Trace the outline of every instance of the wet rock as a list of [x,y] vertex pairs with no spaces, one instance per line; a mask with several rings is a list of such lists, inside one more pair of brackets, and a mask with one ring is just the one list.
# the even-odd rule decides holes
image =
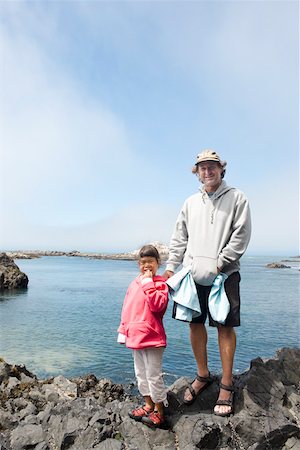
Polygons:
[[125,399],[127,395],[124,388],[121,384],[117,384],[113,383],[110,379],[103,379],[99,380],[93,375],[90,374],[83,377],[78,378],[74,378],[72,381],[77,384],[78,391],[78,395],[85,397],[93,395],[92,396],[97,399],[100,404],[103,405],[114,400],[120,400]]
[[47,400],[54,400],[58,397],[68,399],[73,399],[77,397],[77,385],[64,377],[60,375],[60,376],[54,378],[52,384],[45,384],[43,387],[43,391]]
[[0,253],[0,290],[13,289],[26,288],[28,284],[28,279],[27,275],[20,271],[19,267],[14,263],[14,260],[5,253]]
[[24,365],[11,365],[7,363],[1,358],[0,359],[0,386],[3,382],[7,385],[9,380],[12,376],[16,378],[22,382],[33,382],[37,379],[36,375],[35,375],[28,370],[27,369]]

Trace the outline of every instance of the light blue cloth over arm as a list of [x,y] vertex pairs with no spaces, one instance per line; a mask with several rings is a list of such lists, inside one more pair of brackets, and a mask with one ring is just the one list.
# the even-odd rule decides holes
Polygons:
[[176,305],[176,312],[174,318],[178,320],[186,321],[191,322],[194,317],[201,315],[201,311],[195,283],[190,272],[190,265],[182,269],[166,281],[169,287],[169,299],[173,300]]
[[219,273],[215,279],[211,288],[208,301],[208,306],[210,314],[214,321],[224,324],[230,309],[230,305],[226,294],[224,285],[225,281],[228,277],[225,273]]

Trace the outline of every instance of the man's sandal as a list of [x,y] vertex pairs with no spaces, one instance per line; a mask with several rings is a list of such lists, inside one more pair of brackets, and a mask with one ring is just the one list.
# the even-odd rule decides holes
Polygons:
[[214,414],[218,416],[224,417],[231,416],[229,415],[233,414],[233,408],[234,394],[235,390],[233,386],[234,385],[229,386],[222,383],[220,383],[220,388],[224,390],[228,391],[231,393],[229,399],[225,400],[218,400],[215,405],[216,406],[229,406],[230,408],[230,410],[229,411],[225,413],[221,413],[214,410]]
[[153,413],[153,409],[148,408],[145,404],[144,406],[139,407],[132,411],[128,413],[129,417],[137,421],[141,421],[143,417],[144,417],[148,416],[152,411]]
[[[198,374],[196,374],[196,376],[192,383],[188,385],[187,390],[188,388],[190,395],[193,397],[189,400],[183,399],[183,403],[187,405],[189,405],[193,403],[196,399],[213,381],[210,375],[210,373],[207,377],[203,377]],[[192,385],[193,384],[195,380],[199,380],[197,381],[201,382],[206,384],[203,386],[196,392]]]

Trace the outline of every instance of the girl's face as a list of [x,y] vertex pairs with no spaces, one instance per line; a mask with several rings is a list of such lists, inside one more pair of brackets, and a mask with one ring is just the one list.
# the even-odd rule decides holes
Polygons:
[[139,259],[139,264],[140,270],[142,274],[145,274],[147,270],[151,270],[150,271],[153,277],[155,275],[159,267],[158,262],[155,257],[150,257],[146,256],[148,257],[143,257]]

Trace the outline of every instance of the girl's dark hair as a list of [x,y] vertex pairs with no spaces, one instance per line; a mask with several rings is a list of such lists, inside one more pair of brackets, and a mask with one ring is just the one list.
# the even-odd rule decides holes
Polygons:
[[144,245],[140,250],[138,256],[139,259],[145,257],[153,257],[158,261],[156,262],[160,263],[160,256],[158,250],[152,245]]

